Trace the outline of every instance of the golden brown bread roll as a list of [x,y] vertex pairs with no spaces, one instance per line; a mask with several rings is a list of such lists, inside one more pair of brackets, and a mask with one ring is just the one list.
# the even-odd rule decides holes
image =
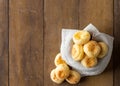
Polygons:
[[81,75],[76,71],[72,70],[71,69],[70,74],[67,78],[66,81],[71,84],[76,84],[80,81],[81,77]]
[[55,69],[53,69],[50,74],[50,77],[52,81],[58,84],[62,83],[64,80],[65,79],[59,79],[57,78],[55,73]]
[[100,46],[99,45],[96,41],[91,40],[90,42],[89,40],[89,42],[85,44],[83,48],[86,55],[90,57],[97,57],[99,54],[101,50]]
[[82,45],[86,43],[90,40],[90,33],[89,32],[85,30],[80,30],[82,31],[77,31],[73,36],[73,42],[76,44],[81,44]]
[[98,58],[102,58],[106,56],[104,55],[106,55],[108,51],[108,47],[106,43],[102,42],[98,42],[99,46],[100,44],[101,50],[101,51],[99,55],[98,54]]
[[81,61],[79,60],[83,59],[84,55],[83,46],[82,45],[74,44],[72,48],[72,58],[76,61]]
[[93,67],[97,65],[97,58],[93,57],[94,58],[91,58],[86,55],[85,57],[81,62],[81,63],[84,67],[89,68]]
[[65,64],[61,64],[57,66],[55,71],[56,75],[57,78],[60,79],[66,79],[69,75],[70,71],[69,67]]
[[57,67],[59,64],[66,64],[66,63],[62,58],[62,57],[60,53],[58,53],[55,58],[54,62]]

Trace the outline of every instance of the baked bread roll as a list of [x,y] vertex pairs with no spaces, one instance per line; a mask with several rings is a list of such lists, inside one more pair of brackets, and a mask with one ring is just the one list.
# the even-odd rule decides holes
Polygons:
[[73,36],[73,42],[76,44],[81,44],[82,45],[86,43],[90,40],[90,33],[89,32],[85,30],[83,30],[76,32]]
[[103,42],[98,42],[99,46],[100,44],[101,50],[101,51],[99,55],[98,54],[98,58],[102,58],[106,56],[104,55],[106,55],[108,51],[108,47],[107,44],[106,44]]
[[54,62],[57,67],[59,64],[66,64],[66,63],[62,58],[62,57],[60,53],[58,53],[55,58]]
[[80,81],[81,77],[81,75],[77,72],[73,70],[72,71],[71,69],[70,74],[67,78],[66,81],[71,84],[76,84]]
[[53,69],[50,74],[50,77],[52,81],[58,84],[62,83],[64,80],[65,79],[59,79],[57,78],[55,73],[55,69]]
[[93,57],[94,58],[91,58],[86,55],[85,57],[81,62],[81,63],[84,67],[89,68],[93,67],[97,65],[97,58]]
[[79,60],[83,59],[84,55],[83,46],[82,45],[74,44],[72,48],[72,58],[76,61],[81,61]]
[[69,75],[70,71],[69,67],[65,64],[61,64],[57,66],[55,71],[56,75],[57,78],[60,79],[66,79]]
[[85,54],[89,57],[97,57],[99,54],[101,50],[101,49],[98,43],[97,42],[92,40],[93,41],[90,41],[84,45],[83,49],[84,49]]

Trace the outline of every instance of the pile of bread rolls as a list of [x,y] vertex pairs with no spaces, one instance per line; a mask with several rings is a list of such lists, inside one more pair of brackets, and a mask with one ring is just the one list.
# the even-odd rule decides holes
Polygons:
[[76,71],[72,69],[70,69],[70,68],[67,64],[62,58],[60,53],[56,55],[54,62],[56,66],[56,68],[51,71],[50,76],[51,80],[56,83],[59,84],[66,80],[68,83],[72,84],[76,84],[80,81],[81,77],[81,75]]
[[[108,47],[106,43],[102,42],[98,42],[95,40],[91,40],[92,37],[91,36],[89,32],[85,30],[80,30],[82,31],[77,31],[73,36],[73,45],[71,51],[71,55],[73,59],[73,60],[78,61],[84,66],[84,67],[89,68],[96,66],[98,62],[98,58],[104,58],[108,51]],[[66,80],[68,83],[72,84],[76,84],[80,81],[81,77],[80,73],[79,73],[76,71],[72,69],[70,69],[70,68],[67,64],[62,58],[60,53],[56,55],[54,62],[56,66],[56,68],[51,71],[50,76],[51,80],[56,83],[59,84]]]
[[82,62],[81,63],[84,67],[89,68],[96,66],[98,62],[98,59],[96,58],[104,58],[108,51],[108,47],[106,43],[102,42],[96,42],[98,41],[91,39],[93,40],[89,40],[92,38],[89,32],[85,30],[82,30],[77,32],[73,35],[73,39],[74,45],[73,43],[71,54],[72,54],[72,58],[76,61]]

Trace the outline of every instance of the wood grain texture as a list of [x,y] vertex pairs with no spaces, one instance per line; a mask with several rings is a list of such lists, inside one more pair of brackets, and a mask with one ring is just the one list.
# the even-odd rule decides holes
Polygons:
[[[45,21],[44,19],[45,23],[44,21],[45,26],[44,31],[44,86],[50,86],[48,85],[54,86],[58,86],[58,85],[51,81],[50,76],[50,71],[55,68],[54,61],[54,57],[55,59],[56,54],[60,52],[61,36],[61,29],[64,28],[77,28],[78,26],[78,0],[45,0],[44,5],[44,15]],[[70,85],[66,82],[65,82],[60,85],[61,86],[68,86]]]
[[78,25],[79,21],[78,23],[79,17],[79,10],[78,12],[79,6],[79,0],[64,0],[66,1],[62,0],[62,5],[61,3],[62,7],[62,18],[61,16],[62,20],[62,28],[65,28],[70,29],[68,28],[77,29],[78,27]]
[[[83,29],[84,27],[90,23],[94,24],[99,30],[103,32],[108,34],[113,35],[113,0],[109,1],[111,0],[80,0],[79,5],[79,29]],[[80,85],[83,86],[89,86],[87,85],[92,86],[113,86],[113,71],[112,58],[111,61],[109,65],[105,71],[101,74],[96,76],[85,78],[86,79],[82,81]]]
[[8,0],[1,0],[0,3],[0,86],[8,86],[8,46],[9,48],[8,44],[9,46],[8,41],[8,30],[9,32],[8,25]]
[[98,29],[102,32],[109,33],[107,34],[113,35],[113,0],[109,1],[110,0],[102,0],[98,1],[94,0],[80,0],[79,4],[80,2],[79,8],[80,6],[79,11],[79,29],[82,29],[83,28],[90,23],[94,24],[97,28],[98,26]]
[[12,86],[43,86],[43,0],[22,0],[18,1],[14,0],[10,0],[9,3],[10,20],[9,41],[9,79],[9,85]]
[[51,81],[50,76],[50,72],[54,67],[55,69],[54,61],[54,57],[57,56],[55,55],[61,51],[59,51],[60,45],[60,29],[62,28],[61,19],[61,15],[62,9],[61,4],[61,0],[44,0],[44,86],[50,86],[48,85],[55,86],[57,85]]
[[120,51],[120,0],[114,0],[114,38],[115,36],[114,45],[114,86],[120,86],[120,61],[119,63],[120,59],[120,53],[119,55]]

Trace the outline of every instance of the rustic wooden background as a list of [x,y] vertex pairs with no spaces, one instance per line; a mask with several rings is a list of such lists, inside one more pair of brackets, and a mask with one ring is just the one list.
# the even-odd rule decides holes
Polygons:
[[114,44],[114,48],[112,58],[110,63],[106,69],[103,73],[97,76],[87,77],[83,78],[80,83],[76,85],[71,85],[73,86],[120,86],[120,53],[119,55],[120,49],[120,42],[119,38],[120,34],[120,0],[0,0],[0,86],[71,86],[66,82],[62,83],[64,84],[58,85],[56,84],[51,81],[49,75],[51,70],[55,67],[53,63],[55,55],[59,52],[60,45],[61,41],[61,31],[62,27],[67,28],[83,29],[87,24],[92,23],[101,31],[111,35],[115,37]]

